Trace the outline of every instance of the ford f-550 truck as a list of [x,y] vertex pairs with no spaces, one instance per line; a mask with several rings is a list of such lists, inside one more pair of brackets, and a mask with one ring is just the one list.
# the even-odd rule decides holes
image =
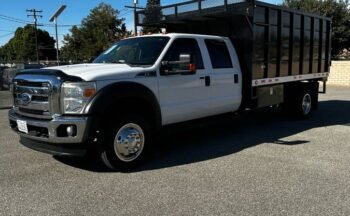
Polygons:
[[71,65],[24,71],[16,76],[11,87],[15,104],[8,114],[11,128],[19,134],[21,143],[30,148],[55,155],[74,156],[82,156],[95,149],[105,165],[113,169],[129,169],[141,163],[152,150],[156,138],[163,126],[205,117],[281,104],[291,112],[305,118],[318,106],[319,82],[325,83],[329,74],[330,62],[331,20],[325,17],[309,14],[255,1],[221,0],[202,0],[182,3],[158,8],[158,20],[150,19],[149,10],[137,11],[138,25],[165,28],[168,33],[135,37],[121,40],[104,52],[91,64]]

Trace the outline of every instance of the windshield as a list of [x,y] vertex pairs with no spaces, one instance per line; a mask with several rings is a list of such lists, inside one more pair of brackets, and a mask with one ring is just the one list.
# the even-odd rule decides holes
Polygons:
[[169,37],[161,37],[146,37],[132,38],[120,41],[116,43],[94,60],[94,63],[114,63],[127,64],[131,66],[135,65],[138,66],[146,66],[153,65],[159,56],[169,40]]

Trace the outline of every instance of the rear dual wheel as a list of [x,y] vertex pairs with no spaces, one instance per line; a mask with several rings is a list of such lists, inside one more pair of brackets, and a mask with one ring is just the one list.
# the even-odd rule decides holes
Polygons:
[[288,97],[285,104],[286,108],[290,113],[299,118],[304,119],[309,118],[312,112],[317,106],[318,101],[317,100],[317,95],[316,97],[317,92],[314,92],[312,88],[308,86],[299,86],[299,88],[293,88],[292,92],[289,92]]
[[296,105],[295,109],[297,117],[304,118],[309,118],[311,114],[313,106],[312,94],[311,94],[310,90],[304,90],[299,93],[295,106]]

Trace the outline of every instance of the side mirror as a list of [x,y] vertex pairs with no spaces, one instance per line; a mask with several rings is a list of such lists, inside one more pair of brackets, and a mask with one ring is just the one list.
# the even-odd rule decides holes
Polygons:
[[189,64],[191,63],[191,54],[180,54],[179,59],[181,63],[182,61],[185,65],[186,63]]
[[161,73],[165,75],[172,75],[179,74],[186,75],[195,74],[196,72],[196,67],[194,63],[191,63],[192,56],[190,55],[192,54],[180,54],[179,57],[179,61],[164,61],[162,62]]

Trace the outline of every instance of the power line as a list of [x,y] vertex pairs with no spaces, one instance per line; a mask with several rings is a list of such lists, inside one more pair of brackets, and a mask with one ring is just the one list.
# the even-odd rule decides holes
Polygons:
[[[8,21],[24,24],[32,24],[34,23],[24,20],[13,17],[8,16],[6,15],[0,14],[0,19],[2,19]],[[56,27],[55,26],[54,24],[44,23],[37,23],[38,26],[52,27]],[[80,24],[60,24],[62,25],[58,25],[58,27],[65,27],[80,26]]]
[[119,17],[129,13],[133,11],[132,9],[134,8],[126,8],[128,7],[124,8],[123,10],[119,11],[118,17],[119,15]]
[[24,24],[32,24],[29,22],[25,22],[12,19],[11,19],[4,17],[0,16],[0,19],[13,22]]
[[121,10],[120,9],[119,14],[123,12],[128,10],[130,8],[125,8]]
[[0,29],[0,32],[14,32],[10,30],[6,30]]
[[6,19],[13,21],[25,23],[31,23],[29,21],[20,19],[13,17],[8,16],[6,15],[0,14],[0,16]]
[[131,11],[127,11],[127,12],[120,15],[119,14],[120,17],[124,16],[133,12],[133,10],[129,10]]
[[[50,35],[54,35],[56,33],[50,32],[49,33]],[[63,36],[66,34],[59,34],[57,35]]]
[[[59,27],[67,27],[78,26],[82,26],[79,24],[62,24],[60,25],[56,25]],[[50,24],[40,23],[38,24],[46,27],[55,27],[55,25],[54,24]]]
[[0,38],[1,38],[14,34],[14,32],[11,32],[11,33],[3,35],[0,36]]

